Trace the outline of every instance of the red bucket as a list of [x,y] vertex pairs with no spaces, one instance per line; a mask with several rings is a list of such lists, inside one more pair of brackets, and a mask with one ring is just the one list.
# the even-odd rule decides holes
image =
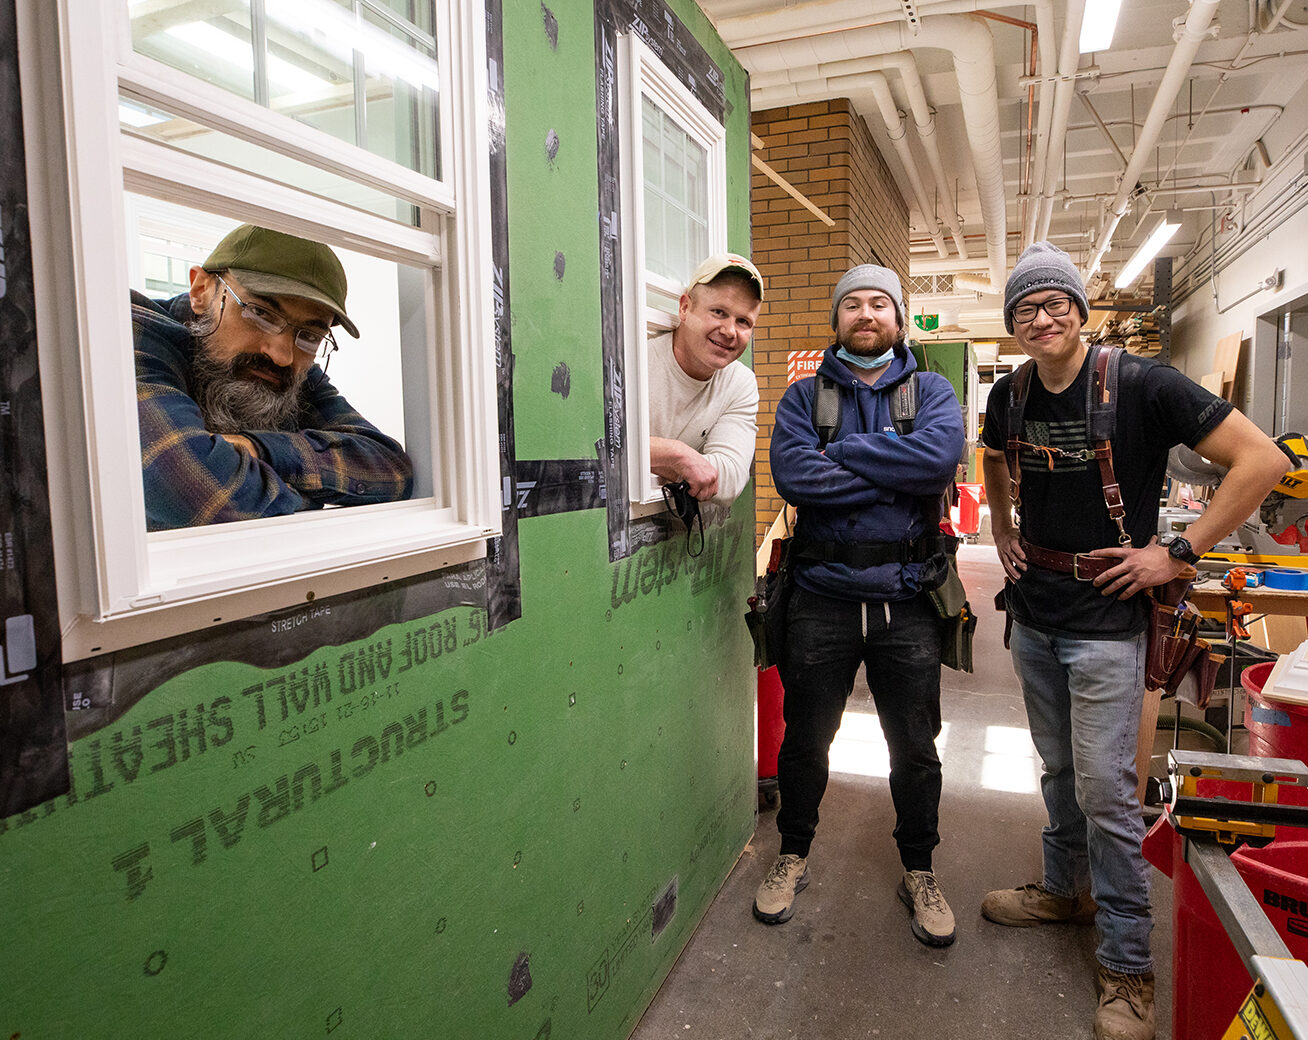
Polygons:
[[[1248,755],[1265,758],[1286,758],[1304,762],[1308,757],[1308,707],[1266,698],[1261,693],[1275,662],[1265,662],[1246,667],[1241,675],[1241,682],[1246,694],[1245,724],[1249,735]],[[1308,788],[1295,785],[1281,785],[1277,800],[1283,804],[1308,805]]]
[[[1163,816],[1154,824],[1144,842],[1145,859],[1173,878],[1173,1036],[1190,1040],[1221,1040],[1253,983],[1190,866],[1184,862],[1183,841]],[[1243,847],[1229,857],[1294,957],[1308,960],[1308,841],[1278,840],[1263,849]],[[1304,831],[1285,827],[1283,833],[1296,836]]]

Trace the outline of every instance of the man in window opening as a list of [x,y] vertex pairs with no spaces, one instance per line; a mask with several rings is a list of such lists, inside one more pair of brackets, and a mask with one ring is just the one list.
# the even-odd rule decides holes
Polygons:
[[[862,663],[889,751],[889,787],[897,818],[893,833],[904,872],[896,894],[909,910],[912,934],[925,945],[942,946],[955,941],[955,919],[932,869],[942,781],[935,741],[941,731],[940,674],[944,622],[928,593],[945,580],[956,541],[940,532],[941,497],[954,478],[965,440],[961,409],[951,383],[938,373],[920,372],[905,342],[905,309],[899,277],[887,268],[869,264],[854,267],[840,279],[833,295],[830,318],[836,341],[824,354],[817,376],[793,382],[778,405],[770,448],[771,469],[779,494],[797,509],[797,526],[789,558],[795,586],[789,600],[780,672],[784,687],[784,737],[779,753],[780,855],[757,890],[752,913],[766,924],[780,924],[792,916],[796,894],[809,883],[808,859],[829,774],[829,754],[859,667]],[[813,409],[818,378],[829,378],[840,403],[839,422],[825,445]],[[892,416],[892,398],[915,382],[918,402],[911,428],[899,434]]]
[[[1050,822],[1043,832],[1042,879],[983,897],[982,914],[994,923],[1018,927],[1065,923],[1098,925],[1096,1040],[1153,1040],[1155,1021],[1148,870],[1140,846],[1146,830],[1137,796],[1136,748],[1144,694],[1148,607],[1145,590],[1172,580],[1255,511],[1288,466],[1286,456],[1248,418],[1171,367],[1131,355],[1120,356],[1111,439],[1111,475],[1085,453],[1091,442],[1087,421],[1089,350],[1080,335],[1089,307],[1082,279],[1064,250],[1042,241],[1022,252],[1005,287],[1004,325],[1033,364],[1023,404],[1015,403],[1016,372],[997,380],[989,396],[983,435],[983,470],[996,548],[1007,577],[1005,592],[1013,663],[1024,697],[1032,738],[1043,764],[1041,787]],[[1202,516],[1167,547],[1155,537],[1168,451],[1182,442],[1229,470]],[[1020,528],[1015,521],[1008,458],[1018,461]],[[1119,524],[1109,516],[1109,499],[1126,510]]]
[[666,483],[686,480],[690,494],[703,503],[711,502],[725,513],[749,479],[757,435],[758,390],[753,372],[738,360],[750,341],[764,295],[762,276],[748,259],[732,252],[712,256],[700,263],[679,303],[679,324],[672,332],[656,338],[649,343],[650,451],[652,472]]
[[147,528],[157,530],[268,517],[334,505],[359,505],[408,499],[412,491],[412,464],[401,445],[370,424],[336,391],[314,359],[322,351],[336,349],[331,327],[339,325],[357,339],[359,332],[344,310],[348,283],[339,260],[327,245],[246,224],[226,235],[202,266],[190,269],[190,292],[162,302],[132,292],[132,313]]

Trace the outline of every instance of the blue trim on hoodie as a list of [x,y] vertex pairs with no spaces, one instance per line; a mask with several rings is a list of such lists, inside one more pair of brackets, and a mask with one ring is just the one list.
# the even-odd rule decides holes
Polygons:
[[[897,437],[891,417],[891,390],[918,368],[914,356],[900,344],[892,362],[873,387],[861,381],[836,356],[835,345],[827,349],[818,372],[836,381],[842,396],[841,426],[823,453],[811,415],[816,378],[810,376],[789,386],[778,407],[770,447],[771,472],[780,495],[798,508],[800,533],[808,540],[839,542],[894,542],[935,532],[938,522],[938,498],[953,479],[966,442],[961,409],[951,383],[937,372],[920,374],[918,410],[911,433]],[[918,579],[924,564],[887,564],[864,568],[814,561],[794,561],[796,584],[816,593],[854,601],[892,601],[910,599],[922,589]]]

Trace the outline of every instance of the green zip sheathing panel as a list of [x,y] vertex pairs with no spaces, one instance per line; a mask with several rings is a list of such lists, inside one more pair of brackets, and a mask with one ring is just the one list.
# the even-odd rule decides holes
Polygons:
[[[331,622],[332,601],[268,619],[267,645],[290,639],[304,651],[271,667],[222,659],[212,641],[137,651],[131,674],[169,676],[133,688],[117,669],[118,710],[99,728],[79,728],[71,746],[72,792],[0,822],[0,1037],[106,1040],[272,1037],[613,1040],[629,1035],[752,833],[756,795],[753,744],[755,674],[742,616],[753,573],[753,500],[747,492],[693,560],[679,535],[611,562],[603,507],[527,517],[518,524],[522,617],[489,633],[481,565],[467,568],[468,602],[338,642],[315,634]],[[506,5],[503,20],[515,431],[519,459],[593,459],[604,431],[600,372],[594,5],[566,0]],[[748,250],[748,106],[746,77],[691,3],[670,5],[723,71],[728,108],[730,246]],[[571,373],[567,396],[556,387],[560,363]]]

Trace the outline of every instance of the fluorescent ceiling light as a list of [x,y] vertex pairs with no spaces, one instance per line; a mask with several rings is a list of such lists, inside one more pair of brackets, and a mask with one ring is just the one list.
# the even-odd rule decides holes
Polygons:
[[1091,52],[1104,51],[1110,48],[1122,0],[1087,0],[1081,28],[1079,50],[1082,54]]
[[1140,246],[1121,271],[1114,283],[1116,288],[1125,288],[1132,284],[1179,228],[1181,221],[1181,212],[1169,210],[1146,241]]

